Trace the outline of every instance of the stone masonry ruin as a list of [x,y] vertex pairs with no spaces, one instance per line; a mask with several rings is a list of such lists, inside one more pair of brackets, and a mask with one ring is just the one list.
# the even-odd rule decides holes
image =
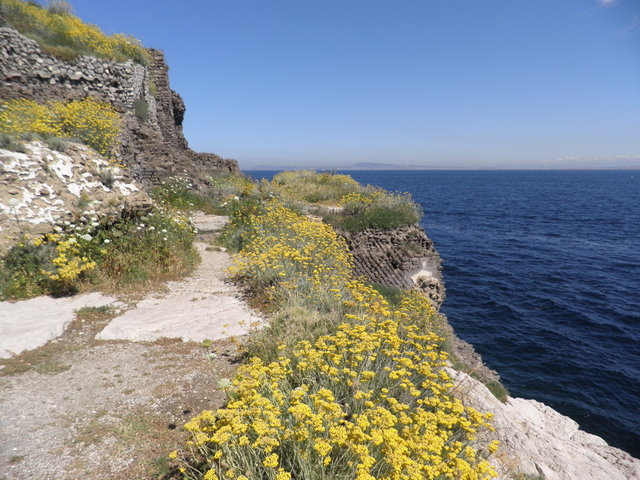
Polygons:
[[[130,170],[135,179],[145,184],[155,183],[164,178],[174,176],[188,177],[197,186],[207,185],[209,176],[224,173],[239,173],[237,161],[224,159],[214,154],[198,153],[190,149],[182,131],[185,106],[181,97],[170,88],[167,65],[161,51],[148,49],[152,62],[146,67],[129,61],[124,63],[84,56],[70,63],[64,62],[44,53],[35,41],[24,36],[4,23],[0,17],[0,99],[7,100],[25,97],[41,102],[56,100],[70,101],[84,98],[88,96],[110,103],[123,117],[120,159]],[[135,116],[135,101],[144,98],[148,111],[146,120]]]

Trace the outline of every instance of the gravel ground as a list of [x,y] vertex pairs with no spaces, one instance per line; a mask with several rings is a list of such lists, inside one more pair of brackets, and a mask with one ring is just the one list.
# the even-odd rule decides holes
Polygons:
[[[96,308],[80,311],[63,335],[40,347],[0,361],[0,480],[68,480],[153,479],[166,472],[166,454],[183,445],[187,437],[182,425],[203,409],[215,409],[223,405],[225,394],[218,386],[219,379],[232,377],[240,361],[242,337],[231,337],[211,342],[184,342],[180,339],[160,338],[152,342],[134,342],[118,340],[97,340],[95,336],[122,312]],[[191,278],[185,279],[185,285],[200,297],[206,292],[236,296],[237,292],[232,285],[222,286],[230,255],[200,246],[203,262]],[[211,231],[221,228],[225,219],[208,215],[199,220],[205,231],[201,239],[212,239]],[[196,304],[195,300],[172,310],[177,312]],[[166,295],[171,295],[174,289],[167,289]],[[42,311],[34,311],[33,315],[43,315]]]

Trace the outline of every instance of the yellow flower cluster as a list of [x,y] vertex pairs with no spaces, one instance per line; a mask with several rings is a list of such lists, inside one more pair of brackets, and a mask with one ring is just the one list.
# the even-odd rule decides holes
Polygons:
[[73,236],[63,239],[57,234],[46,234],[42,237],[35,239],[33,243],[36,247],[47,244],[55,245],[56,256],[52,261],[56,271],[51,272],[43,271],[42,274],[48,276],[51,280],[63,282],[70,282],[79,277],[82,272],[93,270],[96,266],[96,262],[81,254],[81,250],[77,238]]
[[131,59],[139,63],[147,64],[149,60],[149,54],[136,39],[122,34],[106,35],[95,25],[85,23],[77,17],[59,9],[45,9],[32,2],[26,2],[22,0],[0,0],[3,10],[3,14],[14,28],[29,36],[34,36],[41,44],[50,45],[59,45],[72,48],[82,54],[90,54],[122,62]]
[[267,208],[266,214],[253,220],[255,235],[236,261],[236,275],[256,276],[258,287],[304,294],[327,290],[342,313],[342,322],[331,334],[298,342],[288,354],[282,346],[280,357],[268,364],[256,356],[239,369],[228,393],[229,403],[217,412],[204,411],[184,426],[193,435],[189,445],[205,458],[204,471],[191,466],[185,472],[186,477],[210,480],[262,478],[285,480],[290,478],[309,479],[459,479],[470,480],[495,478],[496,474],[484,457],[490,450],[478,450],[473,446],[478,430],[489,427],[490,416],[466,407],[452,395],[452,383],[444,368],[447,356],[439,347],[441,339],[429,330],[435,314],[427,298],[408,292],[395,310],[373,289],[354,277],[351,271],[351,259],[344,244],[331,228],[278,206]]
[[60,126],[56,124],[53,113],[49,107],[25,98],[12,100],[0,105],[0,132],[12,134],[21,134],[27,132],[31,132],[44,134],[61,135]]
[[41,104],[24,98],[9,101],[0,105],[0,132],[19,135],[29,132],[61,136],[77,137],[103,155],[107,155],[116,148],[120,126],[120,119],[118,114],[109,104],[89,98],[66,103],[58,101]]
[[293,290],[297,296],[303,294],[310,295],[326,292],[344,282],[350,274],[353,260],[347,249],[346,243],[330,226],[310,219],[278,205],[267,207],[266,214],[253,218],[252,225],[254,232],[248,244],[241,252],[231,270],[235,274],[246,279],[257,288],[271,286],[273,291]]

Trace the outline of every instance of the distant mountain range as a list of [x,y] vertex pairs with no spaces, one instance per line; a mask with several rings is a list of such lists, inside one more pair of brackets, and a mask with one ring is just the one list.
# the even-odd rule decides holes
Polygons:
[[293,165],[262,164],[247,168],[242,170],[272,171],[295,170],[343,171],[356,170],[640,170],[640,165],[619,166],[567,167],[548,167],[544,168],[527,166],[523,167],[515,167],[511,166],[499,167],[480,167],[474,168],[455,166],[439,166],[421,165],[401,164],[370,162],[359,162],[354,164],[342,165],[324,165],[320,166],[310,165],[305,166]]
[[276,165],[257,165],[247,170],[298,170],[302,169],[319,170],[439,170],[456,169],[456,167],[445,167],[418,165],[384,163],[370,162],[359,162],[354,164],[344,165],[324,166],[320,167],[314,166],[306,166]]

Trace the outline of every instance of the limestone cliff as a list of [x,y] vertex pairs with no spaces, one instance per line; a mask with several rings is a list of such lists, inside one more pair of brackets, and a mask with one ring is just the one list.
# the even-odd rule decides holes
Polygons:
[[25,97],[42,102],[50,100],[73,100],[91,96],[111,104],[123,117],[121,160],[130,170],[135,179],[148,185],[168,176],[187,176],[198,186],[206,185],[209,176],[221,173],[239,173],[237,162],[211,154],[197,153],[190,149],[182,131],[182,124],[185,113],[185,105],[180,96],[170,88],[167,65],[161,51],[148,49],[152,60],[147,67],[131,62],[123,63],[83,56],[71,63],[64,62],[44,53],[35,41],[29,39],[0,21],[0,99],[4,100]]
[[96,224],[108,218],[115,220],[122,216],[149,209],[152,203],[140,184],[133,179],[126,170],[112,164],[84,145],[70,143],[64,153],[52,150],[40,142],[32,142],[25,145],[25,153],[0,150],[0,255],[12,245],[21,235],[36,236],[54,231],[68,230],[74,225]]

